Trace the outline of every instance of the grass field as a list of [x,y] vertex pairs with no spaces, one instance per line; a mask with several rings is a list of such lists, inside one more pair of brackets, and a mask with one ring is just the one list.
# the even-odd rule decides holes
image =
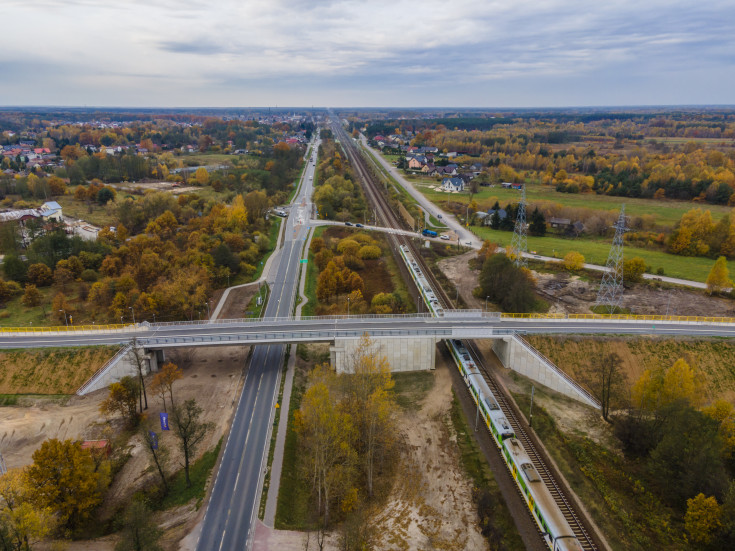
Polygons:
[[198,511],[205,495],[207,481],[216,462],[220,451],[223,437],[221,438],[213,449],[207,451],[197,460],[190,465],[190,474],[191,486],[186,486],[185,474],[183,469],[177,472],[169,481],[169,492],[160,503],[154,504],[155,509],[163,510],[182,505],[184,505],[193,499],[197,499],[195,506]]
[[232,164],[233,159],[240,157],[222,153],[194,153],[192,154],[188,154],[176,156],[176,159],[181,162],[183,166],[206,166],[218,164]]
[[[625,246],[624,253],[626,259],[638,256],[642,257],[655,274],[658,268],[664,268],[664,275],[679,278],[703,282],[705,281],[714,263],[712,259],[700,257],[687,257],[669,254],[659,251],[653,251],[635,247]],[[570,251],[580,252],[588,263],[605,265],[610,248],[612,240],[597,240],[564,238],[554,236],[538,237],[528,236],[528,251],[535,251],[540,255],[562,258]],[[487,239],[502,246],[510,244],[512,237],[512,232],[497,230],[486,227],[471,226],[471,230],[482,239]],[[731,274],[735,274],[735,261],[729,261],[728,266]]]
[[587,338],[578,336],[568,337],[528,336],[529,342],[543,354],[576,380],[583,383],[594,378],[593,359],[602,354],[616,353],[621,358],[620,367],[630,388],[646,369],[668,369],[678,358],[683,358],[692,366],[701,385],[701,396],[706,402],[718,399],[732,400],[735,396],[735,339],[680,339],[624,337]]
[[[720,205],[698,204],[682,201],[627,198],[593,194],[573,194],[557,192],[552,186],[529,184],[526,188],[527,199],[532,209],[534,203],[549,202],[569,207],[582,208],[618,213],[622,204],[625,204],[627,216],[654,215],[656,224],[664,228],[670,228],[679,221],[682,215],[693,208],[700,208],[710,211],[714,220],[718,220],[730,211],[730,207]],[[519,201],[520,191],[497,187],[483,187],[472,197],[483,207],[491,208],[497,200],[501,206]],[[447,200],[465,203],[469,200],[469,193],[456,193],[450,194],[430,189],[430,186],[437,186],[441,183],[424,177],[413,181],[414,185],[429,199],[437,204]]]
[[[72,194],[55,198],[62,207],[63,215],[89,222],[94,225],[100,227],[115,225],[117,221],[116,208],[115,202],[109,202],[106,206],[102,206],[93,201],[89,206],[74,199]],[[124,197],[124,193],[118,193],[115,199]]]
[[107,361],[117,352],[118,347],[97,346],[84,348],[48,348],[32,350],[0,350],[0,394],[6,395],[25,394],[42,394],[47,395],[72,394]]

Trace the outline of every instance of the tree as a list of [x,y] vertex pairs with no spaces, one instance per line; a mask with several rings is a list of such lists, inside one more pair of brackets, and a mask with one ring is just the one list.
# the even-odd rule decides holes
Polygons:
[[300,409],[295,415],[295,425],[305,450],[305,462],[317,499],[317,512],[323,515],[325,527],[329,522],[331,507],[352,485],[353,472],[356,459],[355,452],[350,443],[353,438],[354,427],[350,415],[336,406],[336,401],[332,395],[336,386],[336,377],[328,365],[319,365],[309,375],[309,387],[304,394]]
[[61,526],[72,533],[89,519],[92,511],[101,503],[104,478],[102,472],[95,472],[94,463],[89,453],[81,448],[81,443],[68,440],[62,441],[51,439],[43,442],[40,448],[33,453],[33,463],[27,470],[28,484],[33,489],[32,499],[36,506],[53,510]]
[[690,541],[699,544],[709,544],[712,540],[714,535],[720,528],[721,507],[714,496],[706,497],[700,492],[698,495],[687,500],[687,510],[684,519],[685,525]]
[[68,303],[64,294],[60,292],[53,297],[52,306],[53,314],[60,323],[66,323],[70,311],[70,307]]
[[584,256],[580,253],[576,251],[569,251],[565,256],[563,260],[563,265],[567,270],[576,271],[581,270],[585,262]]
[[13,253],[14,254],[7,254],[3,260],[3,269],[6,277],[11,280],[21,283],[25,282],[27,274],[27,264],[21,260],[20,257]]
[[642,279],[646,269],[646,264],[644,259],[640,257],[634,257],[623,262],[623,279],[625,283],[639,283]]
[[36,263],[29,266],[27,273],[27,278],[29,282],[37,286],[42,287],[51,285],[53,281],[53,274],[50,268],[46,264],[40,263]]
[[63,267],[57,267],[54,271],[54,282],[62,291],[66,290],[66,285],[74,280],[74,275],[70,270]]
[[124,418],[129,426],[136,426],[139,420],[139,416],[137,411],[137,407],[139,388],[138,383],[133,377],[125,376],[118,382],[110,384],[108,397],[100,404],[100,413],[107,415],[111,415],[118,414]]
[[153,378],[151,386],[155,393],[159,395],[163,400],[164,410],[166,411],[165,393],[168,392],[170,400],[171,407],[174,408],[173,385],[175,381],[183,378],[183,371],[174,363],[168,362],[163,365],[161,369]]
[[208,432],[214,428],[213,423],[205,423],[200,420],[202,409],[197,403],[195,399],[188,399],[180,406],[173,405],[171,415],[172,424],[177,435],[180,441],[180,448],[184,456],[184,463],[185,475],[187,487],[191,486],[190,476],[189,472],[190,462],[195,453],[198,446],[202,441]]
[[139,345],[135,337],[130,341],[131,347],[130,352],[138,374],[139,404],[140,408],[140,412],[142,415],[143,410],[148,408],[147,397],[144,376],[143,377],[144,361],[143,350]]
[[669,368],[665,370],[645,370],[633,386],[632,391],[632,398],[634,406],[640,410],[656,412],[676,402],[683,402],[693,405],[698,403],[700,394],[696,376],[694,371],[684,359],[680,358]]
[[611,405],[615,404],[619,398],[624,386],[623,376],[620,369],[621,359],[617,353],[599,354],[593,361],[595,368],[596,377],[591,385],[596,396],[600,400],[603,419],[609,422],[609,414]]
[[24,294],[21,300],[23,304],[28,307],[34,307],[40,305],[42,301],[42,296],[40,292],[35,285],[31,284],[26,284]]
[[727,265],[726,259],[724,256],[720,256],[716,261],[709,274],[706,281],[707,290],[709,294],[719,293],[733,286],[733,282],[729,277],[729,271]]
[[53,511],[49,508],[36,507],[31,501],[32,493],[23,470],[17,469],[12,469],[0,477],[0,548],[4,551],[30,551],[30,545],[50,534],[55,526]]
[[109,202],[115,200],[115,192],[111,188],[107,187],[103,187],[97,192],[96,197],[97,202],[101,205],[105,205]]
[[209,184],[209,173],[205,167],[199,167],[195,172],[195,180],[198,185],[203,186]]
[[508,312],[528,312],[532,310],[536,302],[536,298],[534,294],[534,285],[528,271],[514,266],[511,260],[504,254],[493,254],[483,264],[479,278],[481,296],[486,296],[499,305],[502,310]]
[[531,214],[529,229],[530,234],[536,236],[544,236],[546,233],[546,224],[544,215],[539,210],[537,206]]
[[153,520],[150,511],[143,501],[135,498],[126,509],[123,521],[123,529],[120,533],[120,539],[115,547],[115,551],[162,551],[163,549],[159,542],[163,533]]
[[141,432],[141,436],[145,444],[146,451],[148,452],[155,465],[160,477],[164,488],[164,492],[168,493],[168,482],[165,473],[166,464],[168,463],[169,455],[168,447],[159,439],[153,435],[149,431],[144,428]]

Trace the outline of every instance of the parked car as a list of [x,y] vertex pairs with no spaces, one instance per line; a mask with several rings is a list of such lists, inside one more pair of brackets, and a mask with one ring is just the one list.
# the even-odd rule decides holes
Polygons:
[[450,237],[448,235],[444,234],[443,233],[440,237],[440,239],[445,240],[450,240]]

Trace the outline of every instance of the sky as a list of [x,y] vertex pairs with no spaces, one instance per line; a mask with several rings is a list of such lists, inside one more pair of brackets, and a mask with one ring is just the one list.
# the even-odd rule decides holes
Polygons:
[[0,105],[171,107],[359,106],[368,107],[530,107],[735,104],[735,2],[708,0],[669,1],[511,0],[129,0],[0,0]]

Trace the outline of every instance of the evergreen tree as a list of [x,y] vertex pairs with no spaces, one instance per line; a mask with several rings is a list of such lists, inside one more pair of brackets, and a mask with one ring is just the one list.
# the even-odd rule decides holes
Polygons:
[[529,227],[529,231],[531,235],[538,236],[544,236],[546,233],[546,224],[544,215],[536,207],[532,213]]

